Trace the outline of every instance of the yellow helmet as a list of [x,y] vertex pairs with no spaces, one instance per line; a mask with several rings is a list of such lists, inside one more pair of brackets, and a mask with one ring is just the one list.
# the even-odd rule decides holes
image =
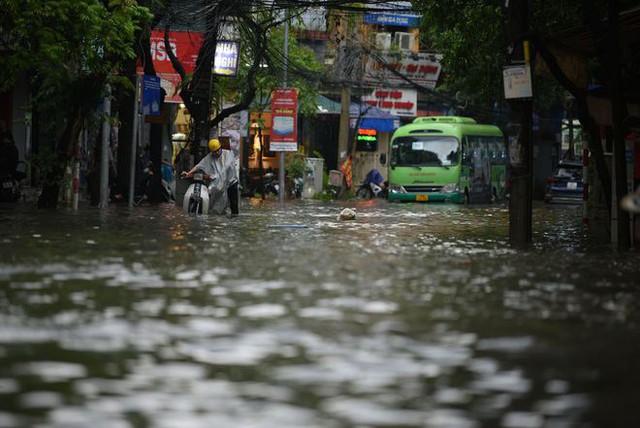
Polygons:
[[217,139],[210,139],[208,143],[209,150],[212,152],[213,152],[221,148],[221,144],[219,140]]

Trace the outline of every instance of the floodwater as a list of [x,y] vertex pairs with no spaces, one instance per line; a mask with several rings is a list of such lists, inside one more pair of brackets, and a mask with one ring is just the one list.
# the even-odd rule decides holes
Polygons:
[[[431,427],[440,428],[637,427],[640,422],[640,258],[636,251],[616,253],[592,241],[582,227],[579,207],[534,206],[534,246],[528,251],[508,247],[508,211],[503,205],[476,206],[389,204],[385,201],[351,202],[241,200],[240,217],[187,217],[174,205],[50,212],[23,205],[0,205],[0,427],[104,428]],[[355,221],[337,221],[339,211],[355,205],[358,215]]]

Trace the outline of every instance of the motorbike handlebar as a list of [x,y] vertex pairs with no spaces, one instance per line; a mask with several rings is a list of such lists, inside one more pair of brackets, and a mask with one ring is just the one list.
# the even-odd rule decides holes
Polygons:
[[202,179],[206,181],[210,181],[214,178],[212,176],[202,171],[195,171],[194,173],[190,173],[188,172],[184,171],[181,173],[181,177],[184,178],[192,179],[196,174],[201,175]]

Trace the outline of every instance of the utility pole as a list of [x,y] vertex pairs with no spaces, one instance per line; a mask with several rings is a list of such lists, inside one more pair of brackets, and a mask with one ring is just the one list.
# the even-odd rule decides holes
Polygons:
[[109,84],[106,84],[105,92],[103,108],[104,114],[102,126],[101,151],[100,176],[100,189],[99,208],[104,209],[108,208],[109,196],[109,178],[110,130],[111,126],[109,121],[111,113],[111,89]]
[[344,86],[341,90],[341,110],[339,126],[338,156],[339,165],[345,159],[348,152],[349,128],[350,112],[351,90],[350,86]]
[[[285,152],[280,150],[279,155],[279,188],[278,195],[280,204],[284,204],[285,186]],[[284,34],[284,44],[283,48],[284,58],[283,83],[283,87],[287,87],[288,82],[288,45],[289,25],[288,16],[285,21]]]
[[532,95],[531,85],[532,75],[529,48],[529,44],[526,38],[529,31],[529,0],[505,0],[505,9],[507,42],[509,54],[506,66],[504,70],[505,86],[505,93],[510,105],[510,118],[507,131],[509,150],[509,175],[511,186],[509,205],[509,234],[510,242],[513,247],[527,247],[532,241],[533,156],[532,143]]
[[131,143],[129,173],[128,207],[134,207],[135,180],[136,165],[137,153],[137,146],[139,143],[139,134],[141,109],[140,106],[140,77],[136,70],[135,85],[135,95],[134,108]]

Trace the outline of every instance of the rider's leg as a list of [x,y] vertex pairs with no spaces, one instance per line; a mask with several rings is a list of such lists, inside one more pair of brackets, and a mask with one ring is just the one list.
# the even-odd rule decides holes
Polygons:
[[231,214],[235,215],[239,214],[239,206],[238,183],[236,182],[230,186],[227,190],[228,198],[231,211]]

